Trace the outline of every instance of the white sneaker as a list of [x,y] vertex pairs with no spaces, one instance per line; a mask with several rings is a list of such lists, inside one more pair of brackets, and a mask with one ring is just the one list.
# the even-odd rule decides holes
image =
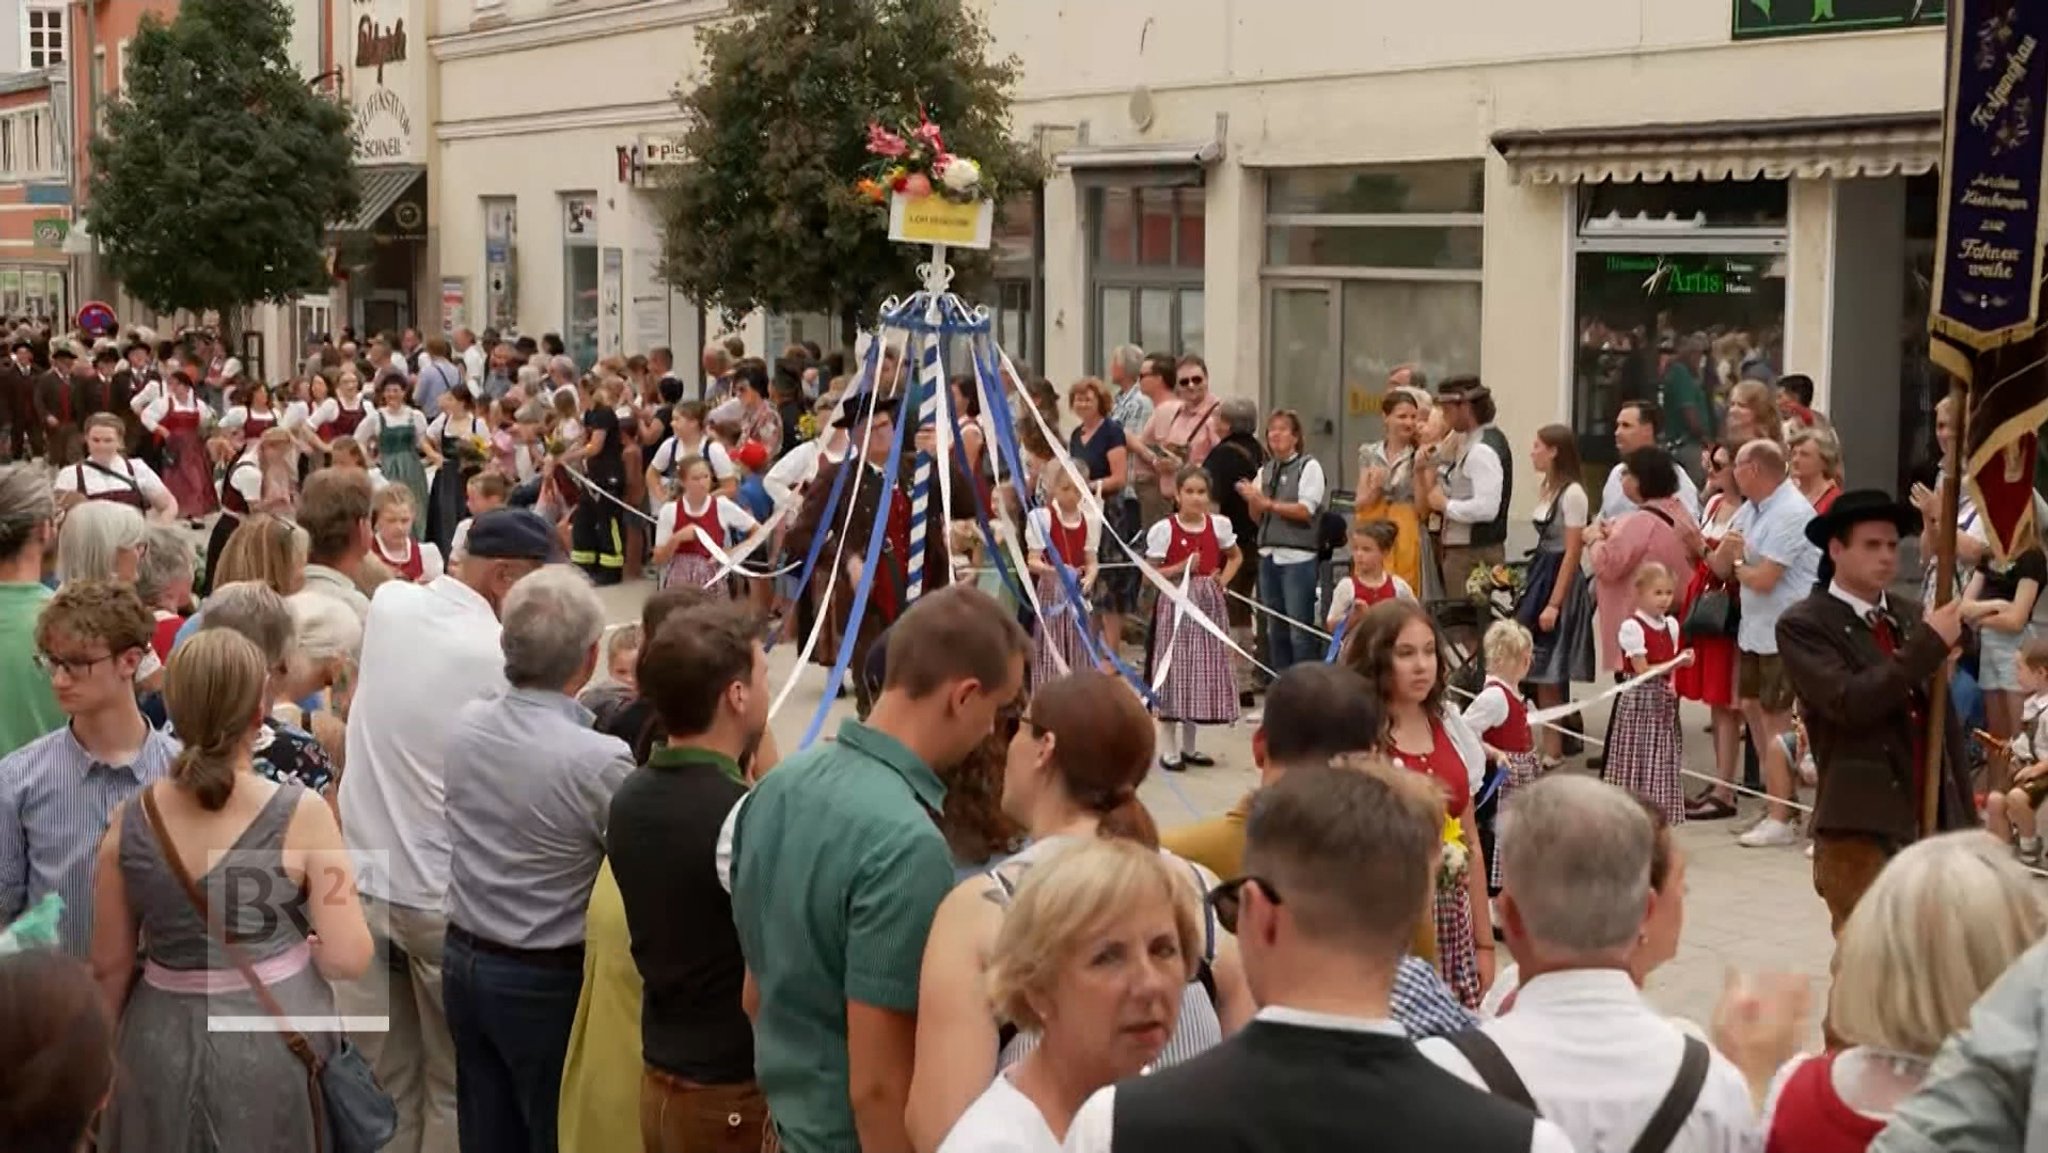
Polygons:
[[1749,831],[1736,839],[1740,846],[1752,848],[1789,846],[1798,844],[1801,839],[1797,829],[1787,822],[1766,818]]

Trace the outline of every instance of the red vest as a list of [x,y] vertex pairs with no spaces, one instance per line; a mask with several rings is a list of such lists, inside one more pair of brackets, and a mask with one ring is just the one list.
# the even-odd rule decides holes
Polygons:
[[261,437],[266,431],[278,422],[274,411],[257,412],[250,409],[241,431],[243,439],[252,441]]
[[233,483],[237,472],[245,467],[257,469],[260,477],[260,467],[256,461],[245,458],[238,458],[229,467],[223,478],[221,489],[221,505],[224,510],[239,516],[248,514],[250,510],[246,498]]
[[393,572],[399,578],[412,583],[418,583],[424,574],[423,554],[419,543],[408,540],[409,557],[402,562],[386,553],[380,542],[374,544],[377,555]]
[[1355,606],[1362,609],[1368,609],[1379,604],[1396,599],[1397,595],[1397,585],[1391,574],[1387,574],[1383,583],[1376,589],[1366,585],[1360,577],[1354,576],[1350,578],[1355,600]]
[[1526,705],[1515,687],[1495,677],[1487,677],[1487,683],[1497,686],[1504,692],[1508,703],[1508,717],[1500,723],[1482,733],[1482,740],[1492,747],[1507,753],[1523,753],[1532,751],[1534,747],[1533,735]]
[[1766,1153],[1863,1153],[1885,1127],[1887,1122],[1859,1114],[1840,1099],[1832,1084],[1832,1069],[1839,1052],[1832,1052],[1820,1057],[1803,1061],[1782,1086],[1766,1142]]
[[701,535],[679,545],[676,550],[677,555],[690,554],[709,557],[711,553],[704,546],[702,538],[708,537],[719,542],[722,548],[726,541],[726,535],[719,516],[717,497],[713,496],[707,500],[706,508],[702,513],[694,516],[687,513],[684,500],[678,499],[674,505],[672,532],[680,532],[685,525],[695,525]]
[[1471,779],[1464,760],[1441,722],[1432,721],[1433,744],[1430,753],[1425,756],[1414,755],[1399,749],[1391,749],[1391,759],[1401,767],[1433,777],[1445,793],[1447,817],[1461,818],[1471,805]]
[[122,484],[117,481],[112,487],[88,494],[86,483],[89,464],[82,462],[74,466],[78,492],[88,500],[97,500],[125,504],[143,511],[147,511],[147,503],[134,481],[133,468],[120,459],[113,471],[118,475],[125,475],[130,483]]
[[1200,528],[1191,530],[1177,516],[1169,520],[1171,535],[1164,566],[1170,569],[1191,554],[1198,558],[1192,567],[1194,576],[1212,576],[1220,569],[1221,551],[1212,521],[1206,518]]
[[334,420],[323,426],[318,430],[321,437],[330,441],[339,437],[352,437],[368,410],[359,397],[357,409],[350,409],[336,398],[337,414]]
[[1068,566],[1078,568],[1086,564],[1088,526],[1085,518],[1081,525],[1071,528],[1062,523],[1056,510],[1048,508],[1048,520],[1052,548]]
[[1666,618],[1666,627],[1654,626],[1639,615],[1633,618],[1644,633],[1646,650],[1645,657],[1647,664],[1653,667],[1674,659],[1679,651],[1679,643],[1672,640],[1668,628],[1671,617]]

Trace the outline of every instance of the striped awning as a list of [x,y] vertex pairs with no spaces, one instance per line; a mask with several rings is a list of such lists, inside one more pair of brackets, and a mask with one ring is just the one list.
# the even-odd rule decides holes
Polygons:
[[392,165],[388,166],[365,166],[358,169],[361,194],[358,211],[349,220],[335,224],[330,231],[340,233],[365,233],[373,231],[381,218],[424,174],[424,167],[417,165]]
[[1538,184],[1853,177],[1925,174],[1937,167],[1942,145],[1942,123],[1938,112],[1841,117],[1500,131],[1492,136],[1491,145],[1508,163],[1514,181]]

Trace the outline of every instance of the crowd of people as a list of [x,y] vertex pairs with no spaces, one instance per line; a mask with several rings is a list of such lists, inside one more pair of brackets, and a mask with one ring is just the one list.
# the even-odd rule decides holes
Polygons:
[[[1971,1009],[2040,1001],[2046,920],[2023,862],[2038,862],[2048,651],[2029,626],[2048,560],[1993,560],[1967,507],[1959,597],[1936,609],[1895,593],[1901,540],[1924,530],[1926,497],[1842,490],[1837,446],[1810,402],[1730,397],[1726,434],[1685,461],[1666,448],[1657,404],[1630,401],[1614,424],[1620,459],[1594,505],[1570,429],[1545,426],[1530,443],[1535,548],[1518,575],[1507,563],[1516,458],[1484,384],[1396,373],[1346,507],[1294,414],[1215,395],[1203,360],[1126,348],[1064,394],[1022,369],[986,398],[971,376],[949,382],[959,427],[913,427],[901,348],[831,357],[794,345],[770,364],[716,343],[686,385],[666,349],[581,370],[543,340],[321,340],[287,389],[250,384],[204,333],[75,349],[23,341],[18,371],[90,357],[101,387],[13,429],[42,461],[0,466],[0,929],[0,1112],[0,1148],[32,1150],[332,1149],[345,1121],[405,1153],[518,1149],[942,1153],[1300,1148],[1373,1136],[1385,1148],[1561,1151],[2019,1148],[2028,1118],[1984,1103],[2012,1073],[2014,1020]],[[1824,1052],[1806,1053],[1805,980],[1747,973],[1706,1028],[1657,1014],[1640,988],[1679,946],[1687,865],[1672,826],[1731,816],[1744,731],[1764,766],[1771,804],[1744,845],[1813,841],[1813,877],[1839,938]],[[1138,794],[1150,775],[1212,766],[1200,733],[1251,713],[1257,788],[1225,814],[1163,832]],[[1970,637],[1987,713],[1986,837],[1956,717],[1937,764],[1941,837],[1917,828],[1931,685]],[[767,646],[787,636],[845,675],[858,715],[785,758],[771,728]],[[1682,789],[1680,699],[1710,706],[1718,777],[1698,796]],[[913,543],[908,479],[945,445],[954,496]],[[643,575],[656,578],[636,624],[609,631],[598,588]],[[1612,702],[1602,739],[1534,715],[1578,695]],[[1818,768],[1811,821],[1794,823],[1801,760]],[[1563,763],[1593,745],[1598,777]]]

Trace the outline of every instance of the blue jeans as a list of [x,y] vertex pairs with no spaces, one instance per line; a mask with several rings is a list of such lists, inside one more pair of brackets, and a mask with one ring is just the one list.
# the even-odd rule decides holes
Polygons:
[[558,1147],[557,1123],[561,1078],[582,984],[582,965],[529,960],[479,948],[452,928],[443,946],[443,1001],[456,1059],[457,1120],[461,1153],[555,1153]]
[[[1271,557],[1261,556],[1259,560],[1258,594],[1262,605],[1295,621],[1313,623],[1316,613],[1318,564],[1313,560],[1277,565]],[[1276,619],[1267,620],[1268,664],[1277,674],[1293,664],[1321,659],[1322,651],[1318,637],[1302,628],[1283,624]]]

